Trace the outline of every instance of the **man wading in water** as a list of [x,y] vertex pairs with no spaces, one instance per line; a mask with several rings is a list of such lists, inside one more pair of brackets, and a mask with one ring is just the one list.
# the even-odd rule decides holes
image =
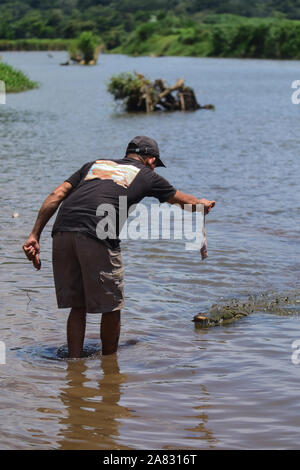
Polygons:
[[[195,210],[197,204],[204,204],[206,214],[215,205],[215,201],[200,199],[176,190],[168,181],[154,172],[155,167],[165,166],[161,160],[157,143],[151,138],[144,136],[137,136],[128,144],[125,157],[118,160],[101,159],[87,163],[55,189],[45,200],[41,207],[33,229],[23,247],[25,254],[38,271],[41,266],[39,256],[40,250],[39,241],[42,230],[61,204],[52,232],[53,240],[53,269],[58,308],[71,308],[67,323],[67,336],[69,357],[75,358],[82,357],[86,323],[86,313],[102,313],[100,333],[103,355],[113,354],[117,351],[120,332],[120,312],[123,307],[123,267],[118,235],[120,231],[119,216],[119,196],[127,197],[127,208],[139,202],[146,196],[155,197],[162,203],[179,204],[183,209],[185,204],[191,204]],[[106,214],[96,209],[103,204],[113,205],[116,217],[115,237],[105,238],[99,234],[99,224]]]

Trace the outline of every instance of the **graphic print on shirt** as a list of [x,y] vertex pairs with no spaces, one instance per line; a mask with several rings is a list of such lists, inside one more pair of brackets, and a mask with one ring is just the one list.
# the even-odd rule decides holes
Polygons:
[[85,181],[95,179],[108,179],[112,180],[117,184],[122,186],[125,188],[129,187],[132,182],[138,173],[139,173],[140,169],[132,165],[128,165],[118,164],[112,161],[104,160],[97,160],[91,167],[86,177],[85,176]]

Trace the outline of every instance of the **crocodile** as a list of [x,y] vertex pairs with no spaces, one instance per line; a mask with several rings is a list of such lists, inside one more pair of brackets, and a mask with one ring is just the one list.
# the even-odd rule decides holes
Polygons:
[[194,316],[192,321],[195,322],[195,326],[205,328],[207,327],[218,326],[222,324],[227,324],[232,322],[235,320],[248,316],[248,313],[241,311],[240,309],[236,310],[230,306],[225,306],[217,310],[208,312],[208,314],[204,314],[200,313]]
[[236,320],[246,317],[253,312],[266,312],[281,315],[300,314],[299,308],[300,302],[298,292],[290,292],[289,295],[276,295],[262,294],[255,296],[251,296],[244,302],[234,299],[230,300],[226,303],[214,304],[207,313],[198,313],[192,320],[197,328],[206,328],[214,326],[218,326],[228,324]]

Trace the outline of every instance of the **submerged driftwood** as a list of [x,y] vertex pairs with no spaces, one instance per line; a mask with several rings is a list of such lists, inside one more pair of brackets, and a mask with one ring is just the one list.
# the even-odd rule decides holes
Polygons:
[[135,75],[127,74],[122,74],[112,77],[108,86],[108,91],[113,94],[115,100],[122,100],[125,106],[127,112],[145,112],[149,113],[155,111],[162,110],[175,111],[179,110],[184,111],[194,111],[200,109],[214,109],[214,105],[206,105],[202,106],[198,103],[194,92],[192,88],[185,86],[183,79],[179,79],[174,85],[170,87],[162,79],[158,79],[153,82],[147,79],[141,74],[135,73]]

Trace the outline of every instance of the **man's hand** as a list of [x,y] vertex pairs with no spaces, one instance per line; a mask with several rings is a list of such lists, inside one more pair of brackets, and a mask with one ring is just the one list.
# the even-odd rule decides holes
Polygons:
[[51,192],[51,193],[45,200],[41,207],[36,221],[32,231],[30,235],[27,240],[23,246],[23,249],[28,259],[33,262],[34,267],[39,271],[41,267],[41,263],[39,259],[40,248],[39,243],[39,239],[41,234],[44,227],[55,212],[63,199],[65,199],[72,189],[72,185],[68,182],[64,182]]
[[215,201],[211,201],[203,198],[204,199],[200,199],[199,202],[200,203],[204,205],[204,209],[206,215],[207,214],[210,212],[211,208],[213,208],[215,205]]
[[31,233],[27,240],[23,246],[24,253],[25,253],[28,259],[28,260],[32,261],[34,267],[38,270],[40,270],[41,266],[41,262],[39,258],[40,248],[37,238],[33,235]]

